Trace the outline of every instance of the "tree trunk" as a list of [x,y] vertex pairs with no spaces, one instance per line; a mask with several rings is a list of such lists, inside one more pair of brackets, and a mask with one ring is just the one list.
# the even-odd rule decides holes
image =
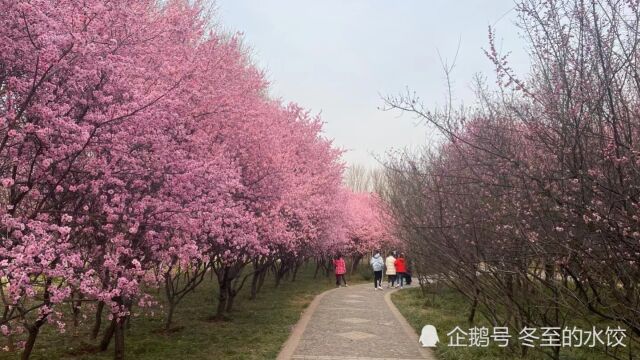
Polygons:
[[215,316],[216,319],[223,319],[224,313],[226,309],[228,294],[228,286],[230,285],[228,279],[228,274],[229,268],[225,267],[219,271],[217,275],[219,287],[218,304]]
[[217,319],[222,319],[226,308],[227,298],[227,291],[225,290],[220,289],[220,293],[218,299],[218,304],[215,317]]
[[[228,294],[227,299],[226,312],[228,313],[233,310],[234,301],[237,296],[245,285],[246,281],[252,274],[247,274],[243,276],[242,271],[245,265],[241,265],[232,268],[230,274],[227,279],[228,283],[227,288]],[[256,271],[254,270],[253,275]]]
[[260,292],[264,284],[264,281],[268,272],[268,270],[269,269],[265,268],[260,275],[257,292]]
[[[30,356],[34,346],[41,327],[45,322],[47,315],[43,315],[36,320],[33,325],[27,326],[28,333],[28,337],[23,351],[21,357],[22,360],[28,360]],[[43,296],[44,300],[43,304],[46,306],[51,306],[50,299],[49,287],[52,282],[51,278],[47,278],[45,282]]]
[[279,287],[281,281],[284,277],[284,276],[288,271],[288,267],[285,261],[281,260],[279,269],[276,265],[274,265],[275,281],[275,287]]
[[255,300],[257,296],[258,286],[259,279],[260,275],[260,273],[256,271],[252,276],[251,287],[250,301],[251,300]]
[[296,281],[297,274],[300,266],[301,265],[300,262],[296,262],[293,270],[292,277],[291,281],[294,282]]
[[234,301],[237,294],[237,290],[236,292],[229,284],[228,289],[228,293],[226,307],[225,309],[227,313],[231,312],[233,308]]
[[165,293],[167,300],[168,306],[168,310],[165,321],[165,330],[169,330],[171,325],[174,312],[176,305],[175,299],[174,292],[172,273],[173,266],[171,266],[168,271],[166,271],[164,275],[165,281]]
[[281,280],[281,276],[279,272],[276,272],[275,277],[275,286],[276,288],[279,287]]
[[[15,350],[15,345],[14,343],[13,334],[10,332],[8,336],[7,337],[7,348],[9,352],[14,352]],[[2,318],[3,322],[7,322],[13,311],[9,306],[5,305]],[[11,328],[9,324],[6,325],[8,326],[10,331],[11,331]]]
[[114,360],[124,360],[125,356],[124,351],[125,351],[124,336],[124,330],[125,317],[118,320],[120,321],[116,321],[115,328],[115,343]]
[[326,277],[330,277],[332,268],[332,264],[330,260],[328,261],[323,260],[323,266],[325,270],[325,275]]
[[31,354],[42,323],[40,321],[36,321],[36,323],[32,326],[28,327],[28,337],[23,351],[21,355],[21,360],[28,360]]
[[321,267],[320,264],[319,260],[317,258],[316,260],[316,265],[314,273],[313,279],[316,279],[319,271]]
[[103,352],[107,350],[111,340],[114,334],[116,326],[116,318],[114,317],[109,326],[106,328],[99,346],[99,351]]
[[91,339],[93,340],[97,339],[101,325],[102,317],[102,313],[105,305],[103,301],[100,301],[97,306],[94,325],[91,334]]
[[357,255],[355,256],[354,257],[353,262],[351,270],[351,275],[352,275],[356,272],[360,262],[361,261],[363,257],[361,255]]
[[250,300],[256,299],[258,293],[262,287],[262,283],[264,279],[264,275],[268,272],[269,266],[267,261],[261,264],[257,261],[255,261],[253,266],[254,270],[252,275],[251,286],[251,291]]
[[73,320],[73,336],[76,337],[78,336],[79,324],[79,319],[81,307],[82,302],[81,304],[82,295],[79,295],[77,301],[71,301]]
[[169,330],[172,324],[172,320],[175,310],[177,304],[175,302],[171,301],[169,301],[168,304],[168,310],[165,325],[165,330]]
[[471,326],[473,324],[475,317],[477,307],[478,303],[478,298],[480,291],[477,287],[475,293],[470,311],[470,313],[468,317],[468,322]]

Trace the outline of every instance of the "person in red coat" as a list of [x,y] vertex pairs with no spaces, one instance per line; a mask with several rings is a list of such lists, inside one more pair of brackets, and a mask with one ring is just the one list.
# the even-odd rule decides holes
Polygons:
[[396,270],[397,277],[398,281],[396,285],[396,287],[404,288],[403,287],[406,270],[406,264],[405,257],[404,253],[400,253],[400,255],[396,259],[394,263]]
[[344,286],[348,286],[345,279],[346,267],[345,261],[341,254],[339,253],[338,253],[333,261],[333,264],[335,269],[336,283],[337,288],[341,285],[341,280],[344,284]]

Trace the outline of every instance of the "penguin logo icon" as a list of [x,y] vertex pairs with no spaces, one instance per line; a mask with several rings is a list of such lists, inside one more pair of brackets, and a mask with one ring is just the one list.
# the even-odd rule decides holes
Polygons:
[[432,325],[425,325],[422,329],[420,338],[419,339],[419,343],[424,347],[435,347],[439,340],[436,328]]

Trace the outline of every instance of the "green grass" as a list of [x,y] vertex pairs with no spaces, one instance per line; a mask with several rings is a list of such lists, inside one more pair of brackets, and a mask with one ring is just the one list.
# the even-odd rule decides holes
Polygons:
[[[215,312],[217,285],[208,278],[194,293],[189,294],[178,307],[176,311],[174,325],[178,330],[168,334],[162,333],[164,313],[160,308],[146,310],[131,319],[131,327],[127,330],[125,340],[126,355],[128,359],[146,360],[169,359],[275,359],[282,345],[289,336],[291,328],[298,320],[301,313],[316,295],[335,286],[335,279],[318,274],[318,279],[313,279],[314,266],[310,265],[300,271],[295,282],[284,280],[278,288],[274,288],[273,278],[267,278],[261,293],[255,301],[248,300],[249,290],[248,283],[237,298],[234,311],[229,322],[212,322],[207,319]],[[79,336],[73,338],[70,327],[65,334],[59,334],[52,325],[45,325],[37,341],[31,359],[66,359],[70,360],[109,359],[113,358],[113,342],[108,351],[98,354],[86,351],[87,346],[94,345],[88,339],[89,328],[92,324],[93,312],[86,310],[87,318],[79,330]],[[0,352],[0,359],[15,359],[19,357],[16,353]],[[353,282],[363,281],[357,274],[347,279]],[[103,322],[103,329],[107,322],[106,318]],[[164,293],[160,292],[160,299]]]
[[[419,334],[423,326],[429,324],[434,325],[438,331],[440,342],[435,350],[438,360],[480,360],[509,359],[550,359],[550,357],[540,352],[540,348],[529,352],[526,357],[521,357],[519,347],[501,348],[493,344],[486,348],[476,347],[451,347],[447,346],[449,340],[446,334],[457,326],[466,331],[471,327],[475,326],[479,327],[484,326],[491,330],[492,326],[481,314],[476,313],[475,322],[473,326],[469,326],[467,318],[469,314],[470,305],[466,298],[456,291],[443,286],[424,298],[419,288],[408,289],[397,292],[392,295],[392,300],[403,315]],[[599,348],[562,348],[560,352],[561,359],[580,360],[592,360],[609,358],[603,353],[604,345]],[[583,320],[577,319],[569,323],[574,324],[579,328],[590,329]],[[518,334],[511,331],[512,336],[510,344],[515,346],[518,342]],[[639,354],[636,346],[633,350],[634,360]],[[622,358],[629,359],[629,355],[627,353],[617,355]],[[606,324],[597,324],[597,328],[606,328]],[[629,337],[624,343],[629,344]]]

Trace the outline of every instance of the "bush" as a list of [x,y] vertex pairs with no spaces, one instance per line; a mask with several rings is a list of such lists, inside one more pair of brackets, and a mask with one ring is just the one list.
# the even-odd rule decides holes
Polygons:
[[367,281],[369,281],[373,280],[373,271],[367,266],[359,266],[358,268],[358,272],[363,279]]

